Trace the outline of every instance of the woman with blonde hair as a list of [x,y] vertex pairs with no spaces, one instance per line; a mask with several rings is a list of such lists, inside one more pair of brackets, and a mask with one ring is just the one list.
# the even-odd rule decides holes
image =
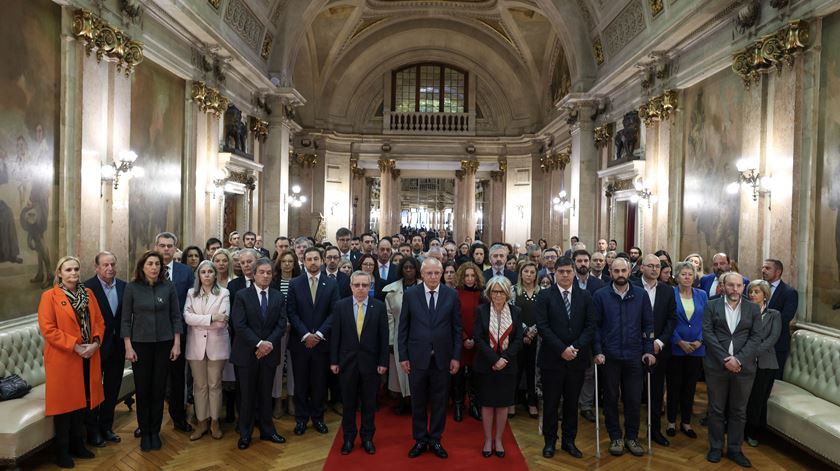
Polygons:
[[[700,280],[706,273],[704,266],[704,262],[702,256],[698,253],[692,253],[685,257],[684,262],[690,262],[694,265],[696,273],[695,279],[693,287],[700,287]],[[673,273],[675,280],[677,273]]]
[[45,416],[54,416],[55,440],[58,466],[64,468],[74,468],[73,458],[94,458],[94,454],[84,446],[83,428],[86,411],[96,407],[105,399],[101,378],[99,347],[106,327],[95,296],[80,280],[80,260],[73,256],[65,256],[58,261],[55,273],[55,285],[42,294],[38,309],[38,321],[41,333],[45,341],[44,352],[45,384]]
[[534,308],[537,294],[540,290],[537,280],[538,266],[532,261],[522,261],[519,267],[517,283],[513,288],[511,303],[521,309],[521,318],[523,325],[523,345],[518,358],[518,367],[517,385],[520,384],[521,376],[526,373],[526,397],[530,418],[537,418],[539,413],[538,408],[538,400],[535,387],[536,369],[537,328]]
[[217,282],[221,288],[227,288],[228,283],[234,279],[232,267],[232,258],[230,252],[226,249],[217,249],[211,259],[216,269],[217,277]]

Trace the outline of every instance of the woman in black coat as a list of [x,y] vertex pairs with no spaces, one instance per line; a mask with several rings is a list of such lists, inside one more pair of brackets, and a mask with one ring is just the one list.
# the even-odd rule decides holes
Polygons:
[[[517,356],[522,345],[523,330],[520,309],[509,304],[512,294],[512,287],[508,279],[502,276],[495,276],[488,281],[485,290],[485,296],[490,299],[491,303],[480,305],[476,310],[476,318],[473,333],[476,349],[473,368],[478,378],[478,401],[481,406],[485,439],[482,453],[485,458],[491,456],[494,444],[496,456],[503,457],[505,453],[502,443],[502,437],[507,419],[508,407],[514,405],[517,386]],[[494,419],[496,424],[495,437],[492,433]]]

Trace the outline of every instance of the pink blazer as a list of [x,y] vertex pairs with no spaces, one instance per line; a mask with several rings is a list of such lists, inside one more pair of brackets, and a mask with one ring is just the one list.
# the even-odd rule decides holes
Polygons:
[[187,327],[187,341],[185,354],[187,360],[202,360],[206,357],[210,360],[227,360],[230,355],[230,341],[227,322],[211,322],[211,315],[215,313],[223,313],[230,317],[230,307],[229,290],[222,288],[218,295],[209,295],[206,301],[199,297],[193,296],[193,287],[187,293],[184,316]]

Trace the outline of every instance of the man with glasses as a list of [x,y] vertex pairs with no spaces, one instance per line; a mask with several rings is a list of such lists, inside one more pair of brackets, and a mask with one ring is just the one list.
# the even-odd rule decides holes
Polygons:
[[556,282],[555,277],[555,265],[559,256],[558,251],[554,248],[546,248],[542,254],[542,261],[541,265],[543,268],[538,271],[538,279],[540,279],[547,274],[551,279],[553,284]]
[[352,294],[350,287],[350,277],[346,274],[338,269],[339,264],[342,260],[342,256],[339,248],[335,246],[329,246],[324,251],[324,260],[325,260],[323,272],[330,279],[335,280],[339,288],[339,295],[341,299],[351,296]]

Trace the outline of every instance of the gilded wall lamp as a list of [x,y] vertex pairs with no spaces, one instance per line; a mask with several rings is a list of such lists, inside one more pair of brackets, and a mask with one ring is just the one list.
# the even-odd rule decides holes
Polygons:
[[213,190],[211,191],[213,200],[218,196],[221,196],[224,192],[225,185],[229,179],[228,172],[224,169],[219,169],[214,172],[212,182]]
[[293,207],[299,208],[307,201],[307,197],[301,194],[301,187],[298,185],[293,185],[291,188],[291,192],[288,196],[288,204]]
[[553,198],[551,202],[555,211],[562,213],[571,208],[573,215],[576,206],[574,201],[570,201],[565,190],[561,190],[558,195]]
[[114,161],[109,164],[103,164],[101,168],[101,178],[102,182],[112,182],[114,190],[118,189],[119,181],[121,175],[125,175],[129,179],[133,177],[141,178],[144,174],[142,167],[136,166],[134,164],[137,158],[137,154],[129,150],[126,150],[114,155]]
[[658,197],[647,187],[642,179],[636,179],[633,184],[636,192],[631,198],[632,203],[637,203],[641,200],[645,200],[647,203],[647,207],[649,208],[658,201]]
[[741,184],[751,187],[752,193],[753,201],[758,201],[759,195],[770,195],[770,188],[772,184],[771,178],[767,176],[762,176],[758,168],[758,162],[754,159],[739,159],[736,163],[736,167],[739,173],[738,180],[727,185],[726,189],[729,194],[736,194],[740,191]]

